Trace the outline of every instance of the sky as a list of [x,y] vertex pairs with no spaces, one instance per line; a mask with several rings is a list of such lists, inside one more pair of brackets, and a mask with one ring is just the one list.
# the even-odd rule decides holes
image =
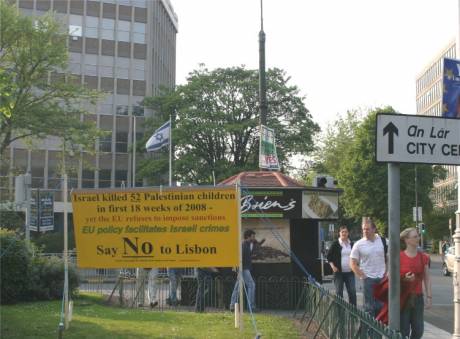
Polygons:
[[[265,0],[263,5],[264,29],[266,36],[266,68],[283,68],[291,78],[289,84],[298,87],[313,118],[323,129],[340,115],[351,109],[362,109],[390,105],[402,114],[415,114],[415,79],[430,61],[455,38],[457,24],[458,0]],[[244,65],[251,69],[258,69],[258,34],[260,30],[260,0],[170,0],[178,17],[176,84],[184,84],[188,74],[202,63],[209,69]]]

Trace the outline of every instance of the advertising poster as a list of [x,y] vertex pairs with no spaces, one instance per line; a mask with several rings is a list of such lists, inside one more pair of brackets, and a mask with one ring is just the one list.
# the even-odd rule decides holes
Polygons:
[[444,58],[443,71],[443,85],[442,108],[442,117],[460,118],[460,60]]
[[256,239],[257,243],[253,249],[253,255],[252,257],[253,263],[290,263],[291,261],[288,249],[290,248],[290,223],[288,219],[280,220],[257,220],[246,220],[243,228],[243,232],[248,229],[252,229],[256,234]]
[[273,129],[267,127],[262,125],[261,128],[260,144],[259,153],[259,167],[262,168],[274,170],[280,170],[276,149],[275,138],[275,133]]
[[238,219],[239,197],[235,187],[208,187],[204,188],[194,187],[148,188],[116,190],[77,190],[72,193],[72,200],[75,236],[77,249],[77,265],[84,268],[187,267],[230,267],[238,266],[238,228],[240,224]]
[[338,210],[339,206],[338,201],[338,194],[335,192],[324,192],[304,191],[302,198],[302,218],[315,219],[338,219]]

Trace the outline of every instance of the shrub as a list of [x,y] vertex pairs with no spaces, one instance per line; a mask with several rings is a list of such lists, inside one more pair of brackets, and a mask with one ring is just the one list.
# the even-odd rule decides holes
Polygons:
[[0,228],[0,270],[1,274],[0,281],[1,285],[0,298],[0,304],[9,304],[25,300],[27,297],[26,293],[28,289],[32,270],[32,257],[33,247],[22,240],[13,232]]
[[[0,304],[10,304],[22,301],[43,300],[58,299],[62,298],[64,283],[64,260],[57,257],[41,257],[34,254],[39,254],[37,250],[32,244],[28,244],[23,240],[19,239],[14,232],[4,230],[0,228],[0,239],[1,285]],[[69,292],[74,295],[78,287],[78,277],[74,266],[69,265]]]
[[[53,255],[52,257],[40,257],[34,260],[33,271],[34,272],[31,280],[30,289],[30,296],[35,300],[46,300],[62,298],[64,283],[64,260]],[[69,264],[69,292],[71,295],[75,295],[79,284],[78,278],[75,267]]]

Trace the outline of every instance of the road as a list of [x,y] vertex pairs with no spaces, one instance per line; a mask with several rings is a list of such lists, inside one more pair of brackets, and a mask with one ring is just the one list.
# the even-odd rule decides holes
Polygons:
[[431,309],[425,310],[425,321],[450,333],[453,333],[454,316],[453,297],[453,282],[451,276],[447,277],[443,276],[441,268],[442,266],[442,260],[440,255],[431,255],[432,262],[430,270],[430,274],[432,281],[433,302],[433,306]]

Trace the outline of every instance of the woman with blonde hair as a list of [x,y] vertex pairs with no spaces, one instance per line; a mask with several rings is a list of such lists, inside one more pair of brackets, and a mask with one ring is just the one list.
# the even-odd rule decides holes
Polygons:
[[[420,237],[417,228],[405,228],[400,234],[400,238],[402,243],[402,249],[400,253],[401,294],[407,296],[401,299],[400,328],[402,335],[415,339],[422,338],[424,330],[424,322],[423,318],[424,312],[424,306],[429,309],[432,305],[432,288],[429,273],[429,257],[425,254],[417,249]],[[424,298],[422,284],[424,286],[426,301]]]

